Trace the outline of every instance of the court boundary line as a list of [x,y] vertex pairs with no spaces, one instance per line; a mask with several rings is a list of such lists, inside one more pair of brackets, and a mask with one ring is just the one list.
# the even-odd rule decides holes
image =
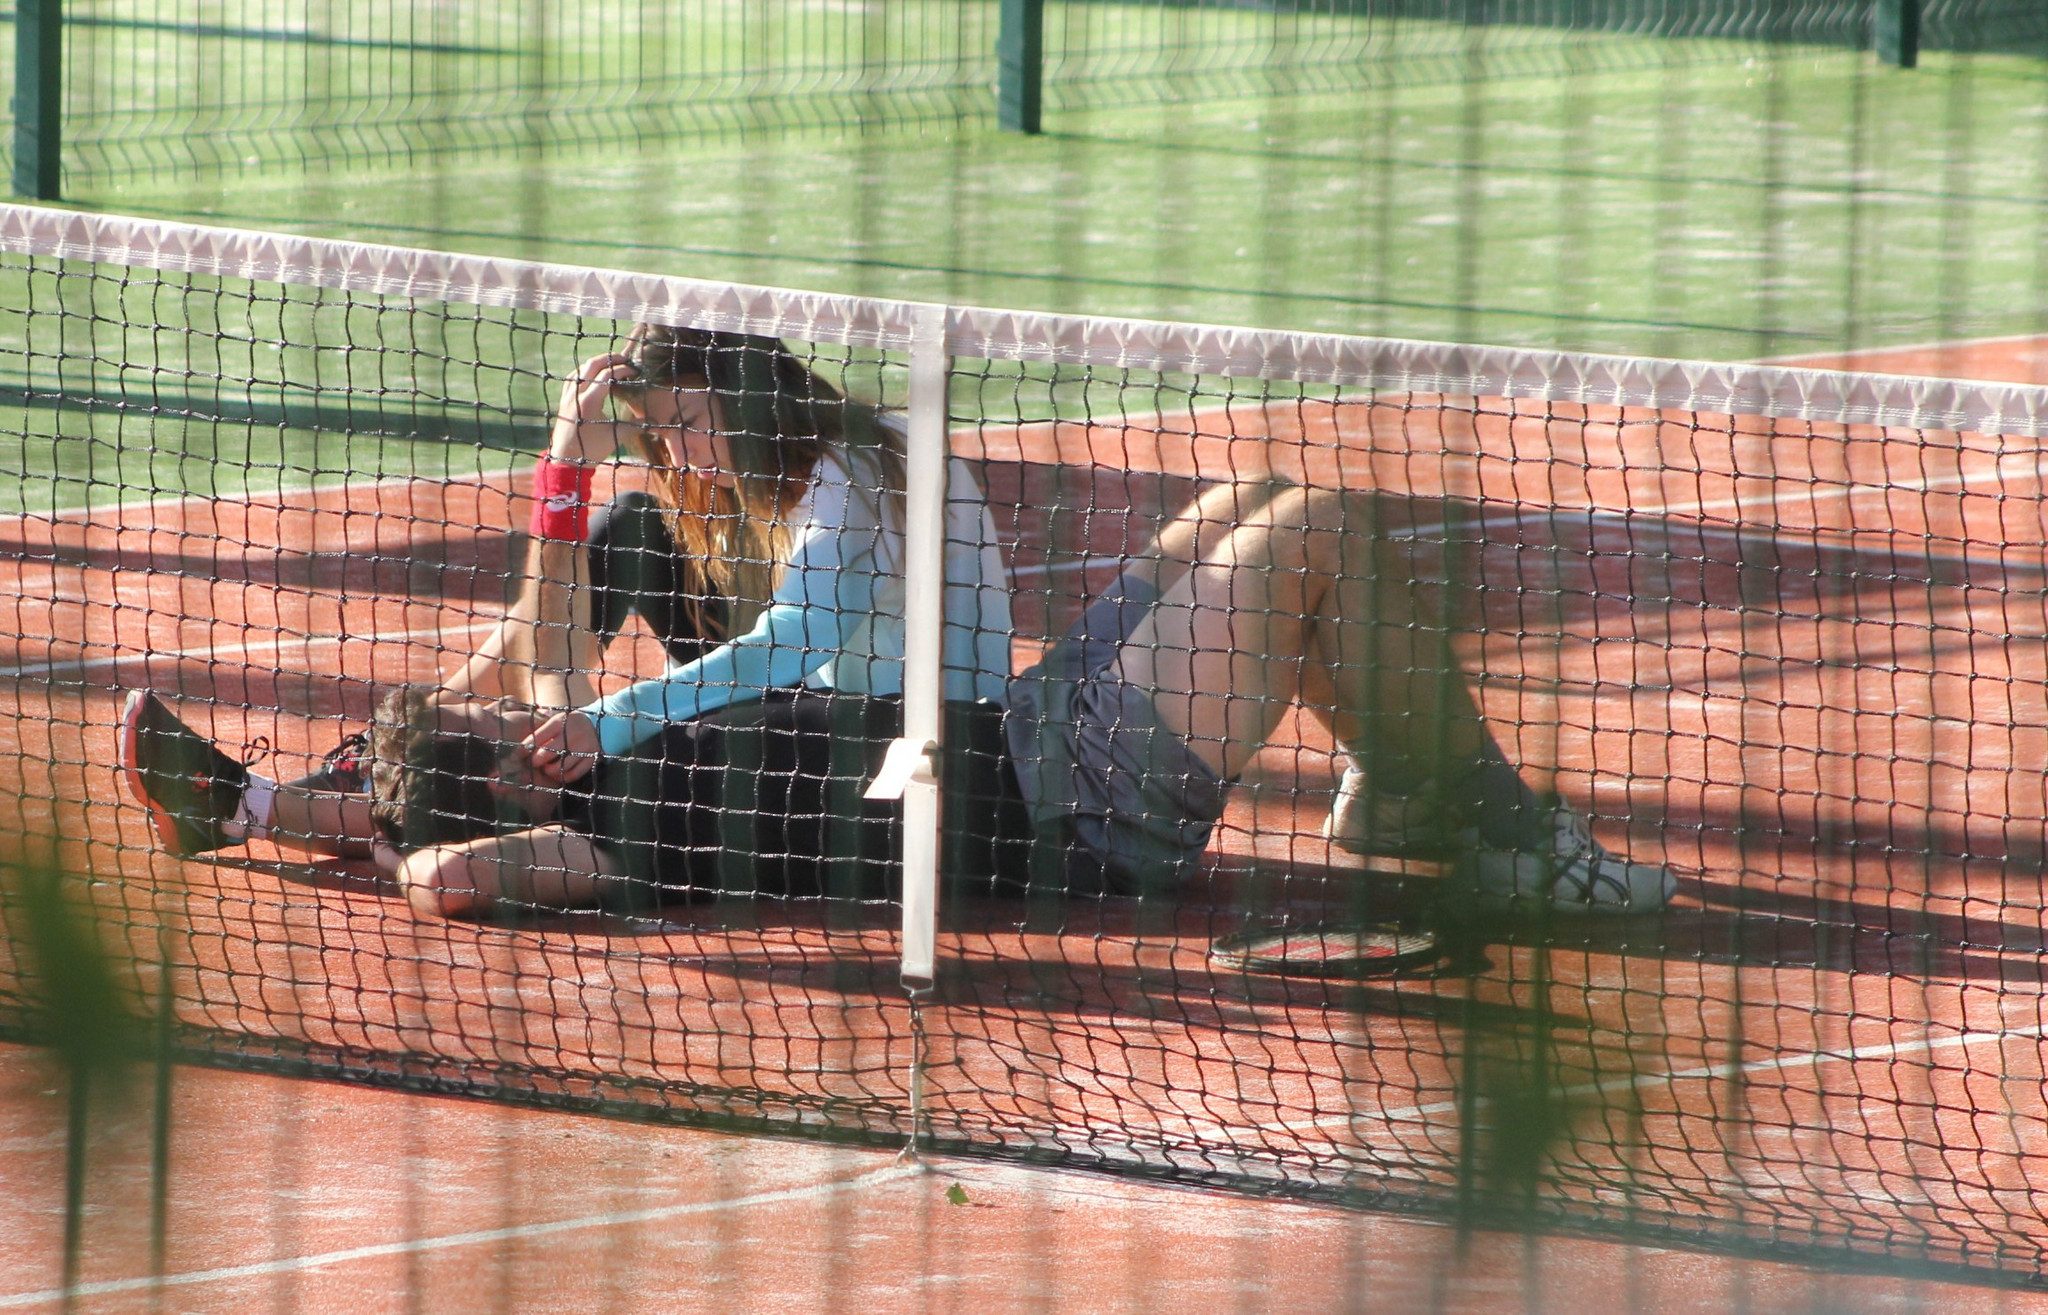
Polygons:
[[595,1214],[573,1218],[371,1245],[294,1257],[166,1275],[102,1281],[0,1296],[0,1309],[68,1301],[77,1298],[195,1285],[300,1271],[395,1255],[414,1255],[482,1244],[548,1236],[587,1229],[659,1221],[788,1202],[819,1199],[929,1172],[923,1163],[894,1163],[850,1178],[769,1190],[737,1197]]
[[[59,508],[46,512],[17,512],[0,515],[0,526],[35,523],[54,524],[90,521],[105,515],[122,521],[130,515],[155,514],[195,503],[208,507],[228,504],[261,505],[248,493],[228,494],[170,493],[108,505]],[[389,475],[361,481],[348,479],[325,485],[309,483],[302,487],[280,489],[276,495],[280,499],[302,494],[361,489],[373,492],[417,483],[443,487],[472,484],[488,488],[493,477],[480,473],[475,476],[423,476]],[[294,512],[315,510],[278,503],[276,510]],[[150,525],[117,526],[146,533],[156,528]],[[518,475],[516,463],[505,472],[509,477]]]
[[[1545,514],[1582,511],[1595,517],[1624,518],[1639,516],[1707,518],[1731,512],[1730,524],[1784,528],[1774,519],[1750,520],[1740,514],[1751,507],[1774,510],[1785,499],[1773,490],[1751,499],[1738,494],[1722,499],[1608,507],[1596,503],[1566,504],[1520,501],[1504,504]],[[119,524],[131,515],[155,514],[194,505],[214,507],[226,504],[264,505],[247,493],[223,496],[187,492],[96,507],[61,508],[47,513],[23,512],[0,515],[0,526],[92,522],[104,516],[115,520],[114,531],[152,532],[155,526]],[[1951,488],[1967,493],[1975,472],[1962,472],[1878,483],[1808,478],[1787,496],[1806,501],[1846,501],[1867,493],[1904,491],[1924,493]],[[1190,437],[1273,444],[1287,442],[1270,435],[1238,435],[1226,424],[1212,433],[1202,427],[1206,419],[1229,416],[1233,408],[1229,402],[1190,412],[1186,417],[1191,429],[1166,431],[1159,425],[1147,426],[1144,417],[1125,417],[1121,423],[1089,421],[1005,422],[999,427],[1019,431],[1042,423],[1071,424],[1086,430],[1186,433]],[[418,484],[447,488],[458,485],[490,487],[498,476],[481,473],[474,476],[383,476],[365,481],[345,480],[335,484],[280,491],[279,498],[295,493],[359,489],[372,492]],[[1106,555],[1088,554],[1085,560],[1027,566],[1009,572],[1013,582],[1047,578],[1075,571],[1087,571],[1112,559]],[[2033,458],[2033,467],[2020,475],[2048,476],[2048,453],[2037,451],[1991,452],[1994,473],[2009,459]],[[56,663],[0,668],[0,680],[56,673]],[[1786,477],[1705,471],[1707,477],[1735,481],[1756,480],[1782,485]],[[1084,465],[1106,470],[1120,469],[1097,461],[1040,463],[1020,454],[1016,464]],[[970,421],[949,434],[954,438],[986,432],[988,421]],[[1131,472],[1204,481],[1216,478],[1161,469]],[[1412,538],[1427,534],[1431,527],[1417,526],[1389,531],[1389,538]],[[1974,340],[1986,343],[2031,340],[2042,335],[2013,335],[2009,338]],[[1332,409],[1345,405],[1373,406],[1385,403],[1362,400],[1351,403],[1330,401]],[[1814,534],[1837,536],[1851,532],[1811,526]],[[1343,443],[1302,445],[1343,451]],[[966,459],[989,463],[999,459],[967,454]],[[1439,494],[1410,496],[1448,498],[1456,495],[1447,490]],[[516,463],[501,476],[517,479]],[[1705,534],[1725,533],[1703,524]],[[303,510],[279,504],[279,511]],[[1162,421],[1170,418],[1162,411],[1157,418]],[[1510,395],[1496,400],[1514,401]]]
[[[1723,498],[1610,507],[1594,502],[1576,504],[1499,499],[1498,505],[1534,508],[1546,511],[1580,511],[1609,516],[1673,516],[1706,518],[1731,512],[1730,523],[1778,526],[1779,521],[1766,519],[1750,520],[1740,514],[1752,508],[1774,510],[1789,497],[1805,501],[1842,501],[1873,493],[1924,493],[1952,489],[1969,494],[1978,471],[1962,471],[1895,479],[1888,475],[1883,483],[1809,475],[1803,477],[1730,471],[1672,471],[1678,476],[1769,484],[1772,490],[1749,498],[1737,493]],[[1190,428],[1182,429],[1147,423],[1147,417],[1126,415],[1122,421],[1068,420],[1003,422],[1001,426],[1019,434],[1029,427],[1070,425],[1083,430],[1168,434],[1193,440],[1210,439],[1338,452],[1352,451],[1340,438],[1333,442],[1312,442],[1306,439],[1282,439],[1269,434],[1234,433],[1228,419],[1236,407],[1228,402],[1178,415],[1157,412],[1159,421],[1185,419]],[[1236,472],[1221,475],[1156,469],[1134,470],[1091,459],[1079,462],[1039,461],[1027,456],[993,458],[969,452],[965,458],[989,464],[1080,466],[1124,473],[1185,479],[1205,483],[1229,483]],[[1938,449],[1990,458],[1988,474],[2003,477],[2005,462],[2031,460],[2032,468],[2014,473],[2021,477],[2048,478],[2048,451],[2033,449],[1998,451],[1958,446]],[[1621,419],[1588,421],[1583,418],[1516,416],[1473,405],[1413,409],[1476,415],[1495,414],[1505,419],[1541,419],[1544,424],[1595,425],[1620,429],[1625,423],[1660,426],[1681,423],[1656,417],[1630,423]],[[1345,400],[1319,399],[1334,412],[1344,407],[1385,407],[1393,404],[1376,397]],[[971,420],[952,432],[954,438],[988,432],[991,422]],[[1408,492],[1394,495],[1434,499],[1456,498],[1457,492],[1448,488],[1435,493]],[[1357,451],[1366,458],[1377,454],[1402,455],[1395,449],[1369,445]],[[1694,414],[1735,416],[1752,413],[1701,410]],[[1392,537],[1410,537],[1416,530],[1391,530]],[[1256,472],[1246,472],[1245,483],[1267,478]],[[1204,423],[1222,416],[1224,423],[1211,430]],[[1514,402],[1514,396],[1488,397],[1474,399]],[[1775,490],[1790,483],[1794,491],[1782,496]],[[1475,461],[1487,454],[1476,452],[1464,455]],[[1975,431],[1935,429],[1930,432],[1958,433]],[[1696,426],[1719,434],[1719,426]],[[1996,434],[2000,437],[2030,437],[2025,434]],[[1883,424],[1885,428],[1912,427]],[[1536,458],[1546,463],[1556,458]],[[2030,339],[2036,335],[2018,335]]]
[[[1633,1074],[1561,1089],[1558,1094],[1568,1099],[1681,1082],[1731,1080],[1752,1074],[1837,1063],[1851,1064],[1965,1047],[1977,1042],[2048,1038],[2048,1023],[1994,1032],[1974,1031],[1845,1050],[1788,1053],[1734,1064],[1708,1064],[1682,1070]],[[1362,1114],[1334,1115],[1303,1123],[1281,1124],[1290,1131],[1354,1125],[1361,1117],[1428,1126],[1428,1115],[1457,1112],[1461,1106],[1455,1100]],[[1825,1099],[1830,1093],[1822,1091],[1814,1094]]]
[[[1796,482],[1791,492],[1765,491],[1749,497],[1738,493],[1724,498],[1611,507],[1592,502],[1574,503],[1499,500],[1486,503],[1488,514],[1500,507],[1518,522],[1582,517],[1631,525],[1634,521],[1681,520],[1686,531],[1719,540],[1738,539],[1748,533],[1789,534],[1816,541],[1849,543],[1860,536],[1899,533],[1885,527],[1788,526],[1779,519],[1745,513],[1768,511],[1776,513],[1781,506],[1845,502],[1874,494],[1955,492],[1963,496],[1996,497],[1998,493],[1972,488],[1978,472],[1962,471],[1884,484],[1836,480]],[[1012,583],[1043,580],[1127,563],[1134,554],[1089,552],[1010,569]],[[2003,464],[2009,459],[2031,459],[2031,468],[2011,473],[2019,478],[2048,478],[2048,451],[2019,451],[1992,455],[1992,474],[2004,478]],[[1392,528],[1385,535],[1394,540],[1426,538],[1446,530],[1442,520]],[[1965,555],[1944,555],[1943,560],[2010,571],[2012,562]],[[1784,484],[1788,477],[1713,473],[1711,478]],[[1398,495],[1446,502],[1458,495],[1449,492]],[[1462,517],[1448,526],[1454,530],[1470,529],[1482,518]]]
[[117,670],[127,664],[157,661],[199,662],[229,667],[249,667],[248,658],[267,653],[274,657],[291,647],[339,647],[348,643],[390,644],[407,643],[453,634],[472,635],[498,626],[503,618],[478,619],[463,627],[333,635],[288,635],[278,639],[226,648],[211,646],[174,649],[157,649],[104,655],[100,657],[0,668],[0,680],[54,680],[69,676],[84,676],[101,670]]

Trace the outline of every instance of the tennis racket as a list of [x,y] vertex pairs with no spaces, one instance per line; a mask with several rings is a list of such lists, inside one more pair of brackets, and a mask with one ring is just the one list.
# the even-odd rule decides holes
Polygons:
[[1369,978],[1396,976],[1434,965],[1444,956],[1437,937],[1428,931],[1404,928],[1392,923],[1317,922],[1248,929],[1221,937],[1211,945],[1209,962],[1222,969],[1287,976]]

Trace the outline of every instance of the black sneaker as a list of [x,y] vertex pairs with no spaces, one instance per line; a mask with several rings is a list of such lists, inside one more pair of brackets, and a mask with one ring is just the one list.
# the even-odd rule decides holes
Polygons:
[[346,735],[338,745],[324,756],[321,767],[301,784],[310,789],[343,793],[364,793],[367,789],[366,771],[368,763],[367,732],[359,731]]
[[224,825],[236,816],[249,770],[187,727],[152,692],[132,691],[124,708],[120,738],[120,762],[130,793],[148,810],[161,843],[169,852],[190,856],[237,842],[224,835]]

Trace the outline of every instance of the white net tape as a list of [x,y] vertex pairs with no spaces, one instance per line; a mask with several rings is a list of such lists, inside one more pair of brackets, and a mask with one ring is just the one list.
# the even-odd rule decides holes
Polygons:
[[[1157,322],[968,307],[946,308],[946,349],[952,356],[1240,377],[1467,397],[1487,397],[2033,437],[2048,436],[2048,387],[1807,369],[1767,364],[1713,363]],[[9,205],[0,207],[0,251],[371,293],[757,333],[886,350],[910,351],[919,303],[549,264]]]

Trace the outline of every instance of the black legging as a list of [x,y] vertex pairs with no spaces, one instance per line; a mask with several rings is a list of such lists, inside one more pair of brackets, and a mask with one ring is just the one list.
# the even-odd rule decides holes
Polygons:
[[660,734],[622,754],[604,757],[594,773],[592,831],[643,886],[633,898],[721,893],[878,898],[885,890],[894,844],[890,837],[893,808],[864,801],[860,793],[901,720],[898,701],[804,689],[774,689],[759,698],[664,726]]
[[[609,645],[633,613],[638,613],[675,663],[688,663],[718,644],[729,611],[725,598],[711,597],[696,600],[680,582],[678,553],[659,502],[642,491],[621,493],[592,515],[587,540],[593,627],[602,644]],[[700,628],[694,616],[701,615],[712,627]]]
[[[768,690],[763,696],[663,727],[661,733],[625,753],[605,757],[593,774],[590,827],[631,876],[612,901],[620,907],[713,894],[828,896],[859,900],[887,899],[895,888],[900,839],[896,805],[865,800],[863,791],[901,725],[900,699],[801,688]],[[946,709],[946,803],[941,864],[955,896],[1021,893],[1028,871],[1031,824],[1003,749],[1002,710],[991,705],[948,702]]]
[[[901,723],[899,700],[807,690],[772,690],[760,698],[667,727],[660,737],[603,766],[595,804],[597,832],[615,842],[644,899],[650,891],[838,895],[872,900],[887,891],[896,851],[893,806],[867,803],[861,793]],[[593,516],[588,537],[593,628],[607,645],[637,611],[676,663],[690,662],[718,644],[692,621],[691,596],[679,583],[678,555],[659,502],[643,492],[621,493]],[[1001,709],[949,702],[946,868],[960,893],[1015,889],[1023,867],[1030,828],[1002,750]],[[722,629],[729,610],[725,599],[708,598],[700,611]]]

